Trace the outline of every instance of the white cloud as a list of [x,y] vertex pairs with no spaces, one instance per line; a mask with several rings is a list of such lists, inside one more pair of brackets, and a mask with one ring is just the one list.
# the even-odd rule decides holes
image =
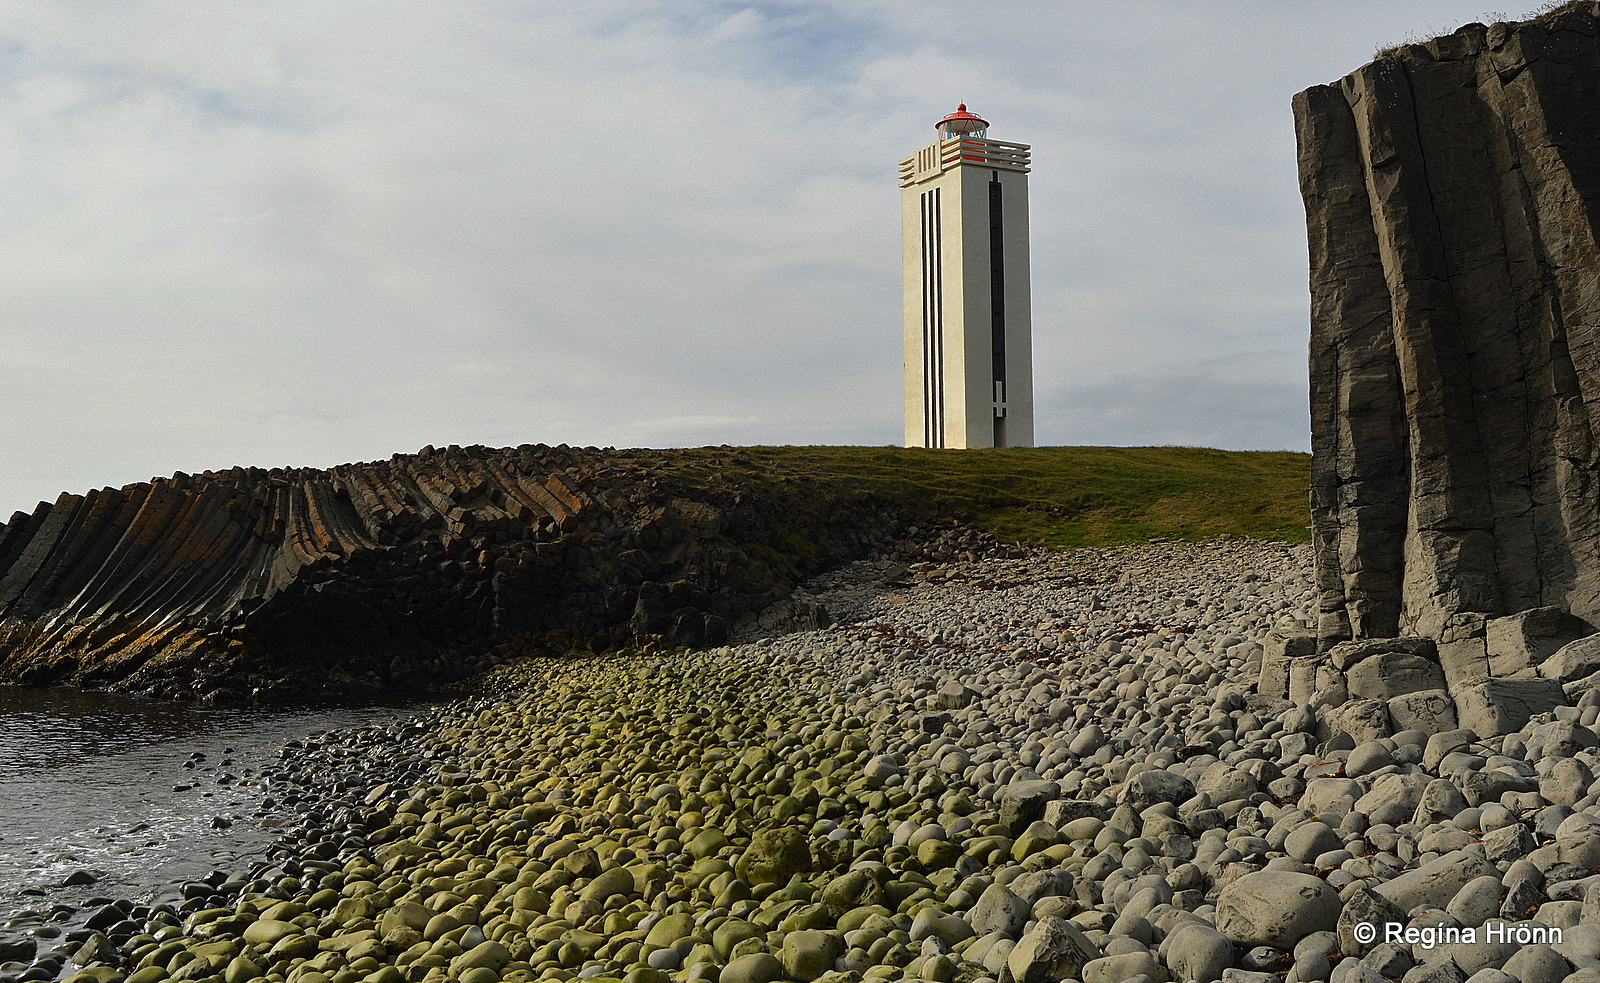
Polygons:
[[900,436],[898,161],[932,136],[931,123],[961,99],[993,119],[995,136],[1033,143],[1033,272],[1041,441],[1304,447],[1305,252],[1288,98],[1358,67],[1379,43],[1476,18],[1478,7],[1458,2],[1293,4],[1264,0],[1083,2],[675,2],[652,0],[343,3],[18,0],[0,31],[0,300],[7,326],[0,358],[9,445],[0,508],[177,470],[370,460],[431,443],[894,443]]

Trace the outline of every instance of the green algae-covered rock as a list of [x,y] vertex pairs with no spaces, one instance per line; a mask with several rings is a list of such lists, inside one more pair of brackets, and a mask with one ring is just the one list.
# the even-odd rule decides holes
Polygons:
[[930,839],[923,840],[915,849],[915,857],[924,870],[931,871],[952,867],[962,856],[963,851],[960,845],[950,840]]
[[496,972],[512,960],[511,954],[507,948],[498,941],[487,940],[451,960],[450,967],[452,975],[460,977],[469,969],[486,968]]
[[855,869],[833,878],[823,889],[820,900],[830,908],[837,916],[854,909],[879,904],[884,898],[884,892],[871,871],[864,869]]
[[730,958],[735,947],[745,940],[763,937],[765,933],[764,929],[746,920],[735,918],[727,918],[714,929],[712,935],[712,944],[715,951],[725,959]]
[[381,936],[387,936],[391,931],[402,928],[408,928],[420,933],[436,913],[420,904],[413,902],[401,902],[384,911],[377,921],[377,930]]
[[270,949],[268,953],[269,958],[287,960],[298,958],[309,958],[318,952],[319,940],[313,936],[302,934],[292,934],[281,937]]
[[653,925],[646,935],[644,940],[647,945],[656,946],[669,946],[692,935],[695,927],[693,915],[687,911],[666,915]]
[[728,846],[730,842],[727,836],[721,829],[709,828],[701,831],[689,841],[686,847],[691,856],[698,860],[712,857]]
[[736,875],[752,884],[787,884],[794,875],[811,870],[813,862],[807,835],[798,829],[786,827],[759,831],[752,837],[750,845],[735,866]]
[[262,967],[248,956],[239,955],[232,958],[223,973],[224,983],[244,983],[264,975]]
[[595,900],[603,902],[614,896],[634,894],[636,885],[633,873],[625,868],[617,867],[599,874],[590,881],[579,894],[580,900]]
[[778,958],[768,953],[762,952],[739,957],[729,962],[721,971],[718,983],[772,983],[783,976],[784,968]]
[[284,921],[262,918],[251,923],[243,932],[244,941],[251,944],[270,946],[289,936],[301,934],[303,930],[300,926]]
[[802,983],[809,983],[831,970],[836,959],[843,954],[845,947],[843,934],[835,931],[801,930],[792,932],[785,936],[780,955],[784,971],[789,977]]
[[820,902],[813,903],[802,903],[787,914],[778,925],[779,931],[788,932],[810,929],[826,928],[834,922],[833,915],[826,905]]
[[851,910],[840,916],[837,921],[839,931],[847,933],[859,929],[865,929],[883,934],[894,929],[895,924],[892,912],[881,906],[865,906]]

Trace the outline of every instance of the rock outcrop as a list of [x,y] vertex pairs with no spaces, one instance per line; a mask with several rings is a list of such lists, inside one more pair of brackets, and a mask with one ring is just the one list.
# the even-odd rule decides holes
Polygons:
[[1553,607],[1600,625],[1600,467],[1593,423],[1600,385],[1600,5],[1584,3],[1530,23],[1465,26],[1453,34],[1386,54],[1335,84],[1311,88],[1294,99],[1311,260],[1312,507],[1320,596],[1320,648],[1344,641],[1420,634],[1438,639],[1443,653],[1457,636],[1483,644],[1485,622],[1533,608]]
[[[760,493],[712,475],[693,483],[660,467],[664,453],[523,445],[511,449],[449,448],[325,470],[240,468],[65,495],[0,525],[0,683],[62,683],[179,695],[344,693],[435,686],[523,652],[582,646],[598,648],[658,639],[675,644],[717,644],[740,618],[778,606],[803,622],[826,615],[790,598],[799,579],[885,543],[900,525],[873,505],[778,476]],[[750,469],[731,448],[722,466]]]

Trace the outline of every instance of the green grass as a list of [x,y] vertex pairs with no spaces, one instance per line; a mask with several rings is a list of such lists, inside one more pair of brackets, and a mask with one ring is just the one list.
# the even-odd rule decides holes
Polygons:
[[1568,11],[1589,5],[1590,0],[1550,0],[1526,15],[1527,19],[1543,19],[1552,18]]
[[[1548,0],[1519,19],[1524,22],[1549,20],[1571,10],[1589,6],[1593,0]],[[1412,31],[1401,42],[1391,45],[1378,45],[1375,51],[1375,58],[1391,57],[1398,54],[1401,49],[1409,45],[1425,43],[1432,38]],[[1504,11],[1492,11],[1484,14],[1482,20],[1490,23],[1514,22]]]
[[685,449],[663,452],[657,465],[693,485],[744,488],[784,500],[808,488],[823,500],[886,499],[915,514],[976,522],[1006,541],[1030,541],[1057,549],[1136,543],[1160,537],[1201,541],[1223,533],[1292,542],[1308,541],[1309,455],[1290,452],[1245,452],[1183,447],[1060,447],[983,450],[930,450],[914,448],[813,446]]

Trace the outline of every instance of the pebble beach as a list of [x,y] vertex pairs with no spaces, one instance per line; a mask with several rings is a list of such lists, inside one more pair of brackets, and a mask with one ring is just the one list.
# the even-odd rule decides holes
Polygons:
[[1514,735],[1406,732],[1360,743],[1326,731],[1327,701],[1298,706],[1253,692],[1269,632],[1304,628],[1313,616],[1310,546],[1225,539],[1055,553],[999,549],[976,542],[934,560],[864,559],[804,585],[804,595],[834,616],[830,628],[776,635],[751,621],[719,649],[525,660],[494,670],[475,693],[392,725],[325,734],[284,749],[270,791],[295,810],[295,826],[261,862],[177,886],[173,897],[88,903],[60,933],[48,911],[23,912],[0,929],[0,982],[398,983],[590,980],[641,983],[910,980],[1008,983],[1162,981],[1600,981],[1600,807],[1595,796],[1600,700],[1541,716]]

